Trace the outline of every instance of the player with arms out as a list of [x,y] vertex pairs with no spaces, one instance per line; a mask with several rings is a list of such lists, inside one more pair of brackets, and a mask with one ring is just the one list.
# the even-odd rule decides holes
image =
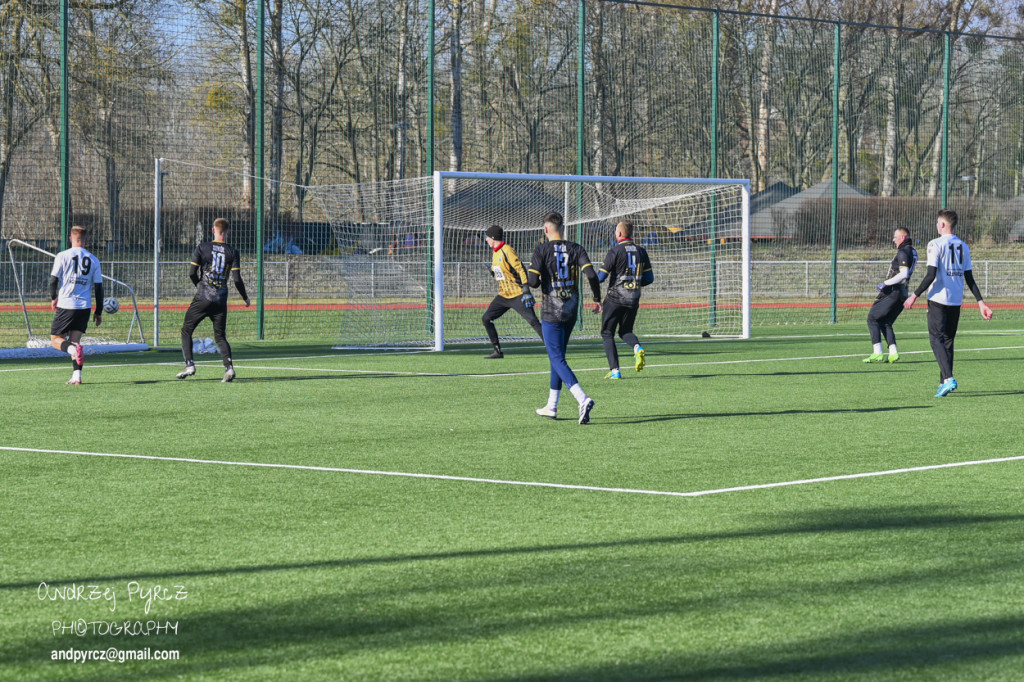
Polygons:
[[985,302],[974,278],[969,247],[953,233],[959,219],[956,212],[948,209],[941,209],[938,214],[936,228],[940,236],[929,242],[927,249],[927,273],[917,289],[904,303],[905,309],[911,309],[919,296],[928,289],[928,327],[930,344],[940,369],[940,384],[935,397],[943,397],[959,387],[953,376],[954,343],[960,317],[965,285],[970,289],[978,303],[980,313],[985,320],[990,320],[994,312]]
[[601,335],[610,370],[606,379],[621,379],[618,354],[614,338],[617,329],[621,339],[633,348],[635,370],[639,372],[645,367],[645,352],[632,330],[638,313],[641,289],[655,280],[648,253],[644,248],[633,243],[632,238],[634,226],[630,220],[623,220],[616,225],[615,232],[616,245],[609,250],[597,275],[600,282],[609,281],[608,291],[602,307],[602,326]]
[[492,301],[482,318],[482,322],[494,350],[486,359],[500,359],[504,356],[494,322],[511,309],[519,313],[530,325],[539,336],[543,338],[542,326],[533,309],[535,301],[527,282],[527,275],[518,254],[504,239],[503,228],[497,225],[491,225],[485,233],[485,241],[492,250],[492,262],[490,268],[492,276],[498,283],[499,293]]
[[80,341],[88,326],[91,306],[91,295],[95,293],[96,305],[94,319],[96,326],[101,326],[103,293],[101,269],[99,260],[87,250],[88,230],[82,226],[73,226],[70,233],[71,248],[56,254],[49,281],[51,308],[55,313],[51,328],[51,345],[59,351],[68,353],[72,357],[73,371],[72,376],[66,383],[70,385],[82,385],[81,375],[85,352]]
[[[893,324],[903,310],[903,303],[908,297],[908,287],[910,278],[913,274],[918,258],[907,229],[901,227],[894,231],[893,240],[897,253],[890,266],[886,280],[876,286],[878,294],[868,314],[867,321],[873,347],[873,353],[862,361],[868,363],[887,361],[893,363],[899,360]],[[882,339],[883,333],[888,345],[888,358],[883,352]]]
[[186,313],[181,332],[182,350],[185,361],[185,369],[176,376],[181,380],[196,374],[193,358],[193,333],[198,324],[208,316],[212,321],[215,341],[220,351],[225,370],[222,382],[232,382],[236,376],[232,365],[231,350],[225,335],[226,326],[228,290],[227,283],[229,275],[248,308],[250,301],[240,274],[240,259],[238,250],[227,243],[230,229],[227,219],[219,218],[214,221],[213,230],[214,241],[199,243],[192,257],[189,276],[196,288],[196,293]]
[[588,424],[595,402],[582,389],[565,358],[568,341],[579,313],[580,301],[578,286],[580,274],[588,278],[595,304],[594,313],[601,311],[600,285],[587,253],[581,245],[563,239],[563,217],[558,213],[550,213],[544,218],[544,232],[547,240],[535,248],[528,273],[528,283],[532,288],[540,287],[544,297],[541,316],[544,342],[551,366],[549,400],[545,407],[537,409],[537,415],[555,419],[562,383],[566,385],[579,404],[579,424]]

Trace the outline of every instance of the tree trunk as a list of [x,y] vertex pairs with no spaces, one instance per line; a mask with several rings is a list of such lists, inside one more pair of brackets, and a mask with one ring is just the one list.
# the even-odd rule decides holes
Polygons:
[[463,11],[462,0],[453,0],[452,15],[451,19],[452,23],[449,48],[450,54],[450,99],[451,133],[452,139],[449,166],[449,171],[462,171],[463,155],[463,125],[462,102],[462,69],[463,47],[461,43],[461,38]]
[[243,187],[243,204],[252,212],[255,208],[254,179],[255,171],[255,91],[246,7],[246,0],[231,0],[235,16],[240,51],[239,55],[242,83],[245,99],[243,114],[242,181]]
[[[772,65],[778,19],[770,18],[765,21],[767,26],[764,45],[761,57],[759,101],[757,128],[757,146],[756,150],[757,160],[755,171],[755,191],[760,191],[765,189],[767,185],[769,158],[769,130],[771,114],[771,109],[768,97],[769,93],[772,88]],[[770,0],[768,14],[777,15],[779,11],[780,0]]]
[[[898,75],[902,69],[902,62],[900,46],[900,36],[898,32],[886,33],[890,46],[890,71],[886,78],[885,96],[886,100],[886,119],[881,190],[881,196],[895,196],[897,184],[899,133],[898,119],[899,113],[897,98]],[[892,20],[894,26],[902,28],[905,0],[900,0],[893,5]]]
[[268,214],[273,224],[279,222],[282,165],[283,161],[283,121],[285,74],[285,60],[283,40],[283,0],[271,0],[269,15],[270,22],[269,50],[271,58],[273,83],[274,85],[272,101],[271,133],[267,188],[268,192]]
[[395,174],[398,179],[404,179],[406,171],[406,155],[407,131],[409,126],[407,114],[407,56],[409,37],[409,0],[402,0],[399,12],[399,47],[397,59],[397,75],[396,94],[398,119],[395,123],[396,147],[396,167]]
[[591,48],[592,64],[593,98],[595,110],[593,117],[591,141],[593,160],[592,170],[595,175],[604,176],[606,169],[606,155],[604,143],[604,132],[607,115],[607,107],[608,93],[605,59],[603,52],[604,4],[599,2],[592,7],[592,13],[594,24],[594,35]]

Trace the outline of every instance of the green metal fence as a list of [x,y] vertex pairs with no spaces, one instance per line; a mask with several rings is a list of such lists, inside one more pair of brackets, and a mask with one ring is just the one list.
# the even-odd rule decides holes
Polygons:
[[[0,238],[20,238],[56,251],[66,241],[69,225],[86,224],[95,229],[94,250],[105,260],[139,263],[129,277],[144,301],[155,281],[185,277],[185,272],[153,272],[144,260],[154,252],[154,158],[174,159],[224,171],[167,176],[177,202],[164,219],[163,260],[183,261],[214,215],[230,215],[258,305],[233,321],[240,338],[334,337],[336,321],[305,286],[276,287],[266,260],[323,261],[340,247],[323,238],[324,217],[303,186],[388,180],[429,174],[434,169],[480,171],[751,178],[754,193],[755,261],[806,259],[832,261],[830,294],[760,321],[822,322],[852,319],[871,295],[844,296],[837,261],[883,258],[893,227],[908,226],[919,243],[933,237],[934,211],[946,204],[962,213],[960,232],[983,258],[1018,260],[1024,236],[1024,42],[1015,39],[758,15],[609,0],[266,0],[136,0],[82,4],[8,2],[0,12]],[[0,278],[0,337],[18,334],[20,312],[10,312],[11,282]],[[305,244],[301,254],[273,253],[289,242]]]

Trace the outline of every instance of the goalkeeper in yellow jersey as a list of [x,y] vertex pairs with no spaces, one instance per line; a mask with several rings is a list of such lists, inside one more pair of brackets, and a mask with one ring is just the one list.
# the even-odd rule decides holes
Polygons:
[[499,291],[482,317],[483,324],[494,350],[486,359],[500,359],[504,357],[494,322],[510,309],[516,310],[543,339],[542,326],[533,309],[535,301],[527,282],[527,275],[520,259],[514,249],[504,241],[503,227],[493,225],[485,231],[485,241],[493,251],[490,269],[492,276],[498,283]]

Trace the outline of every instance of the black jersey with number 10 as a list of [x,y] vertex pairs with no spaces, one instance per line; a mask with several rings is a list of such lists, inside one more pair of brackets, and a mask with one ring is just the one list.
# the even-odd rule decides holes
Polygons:
[[240,270],[240,262],[238,250],[226,243],[214,241],[215,242],[204,242],[198,245],[192,257],[192,264],[197,265],[200,271],[200,280],[197,285],[196,298],[208,301],[226,304],[228,297],[228,289],[227,284],[232,270]]

